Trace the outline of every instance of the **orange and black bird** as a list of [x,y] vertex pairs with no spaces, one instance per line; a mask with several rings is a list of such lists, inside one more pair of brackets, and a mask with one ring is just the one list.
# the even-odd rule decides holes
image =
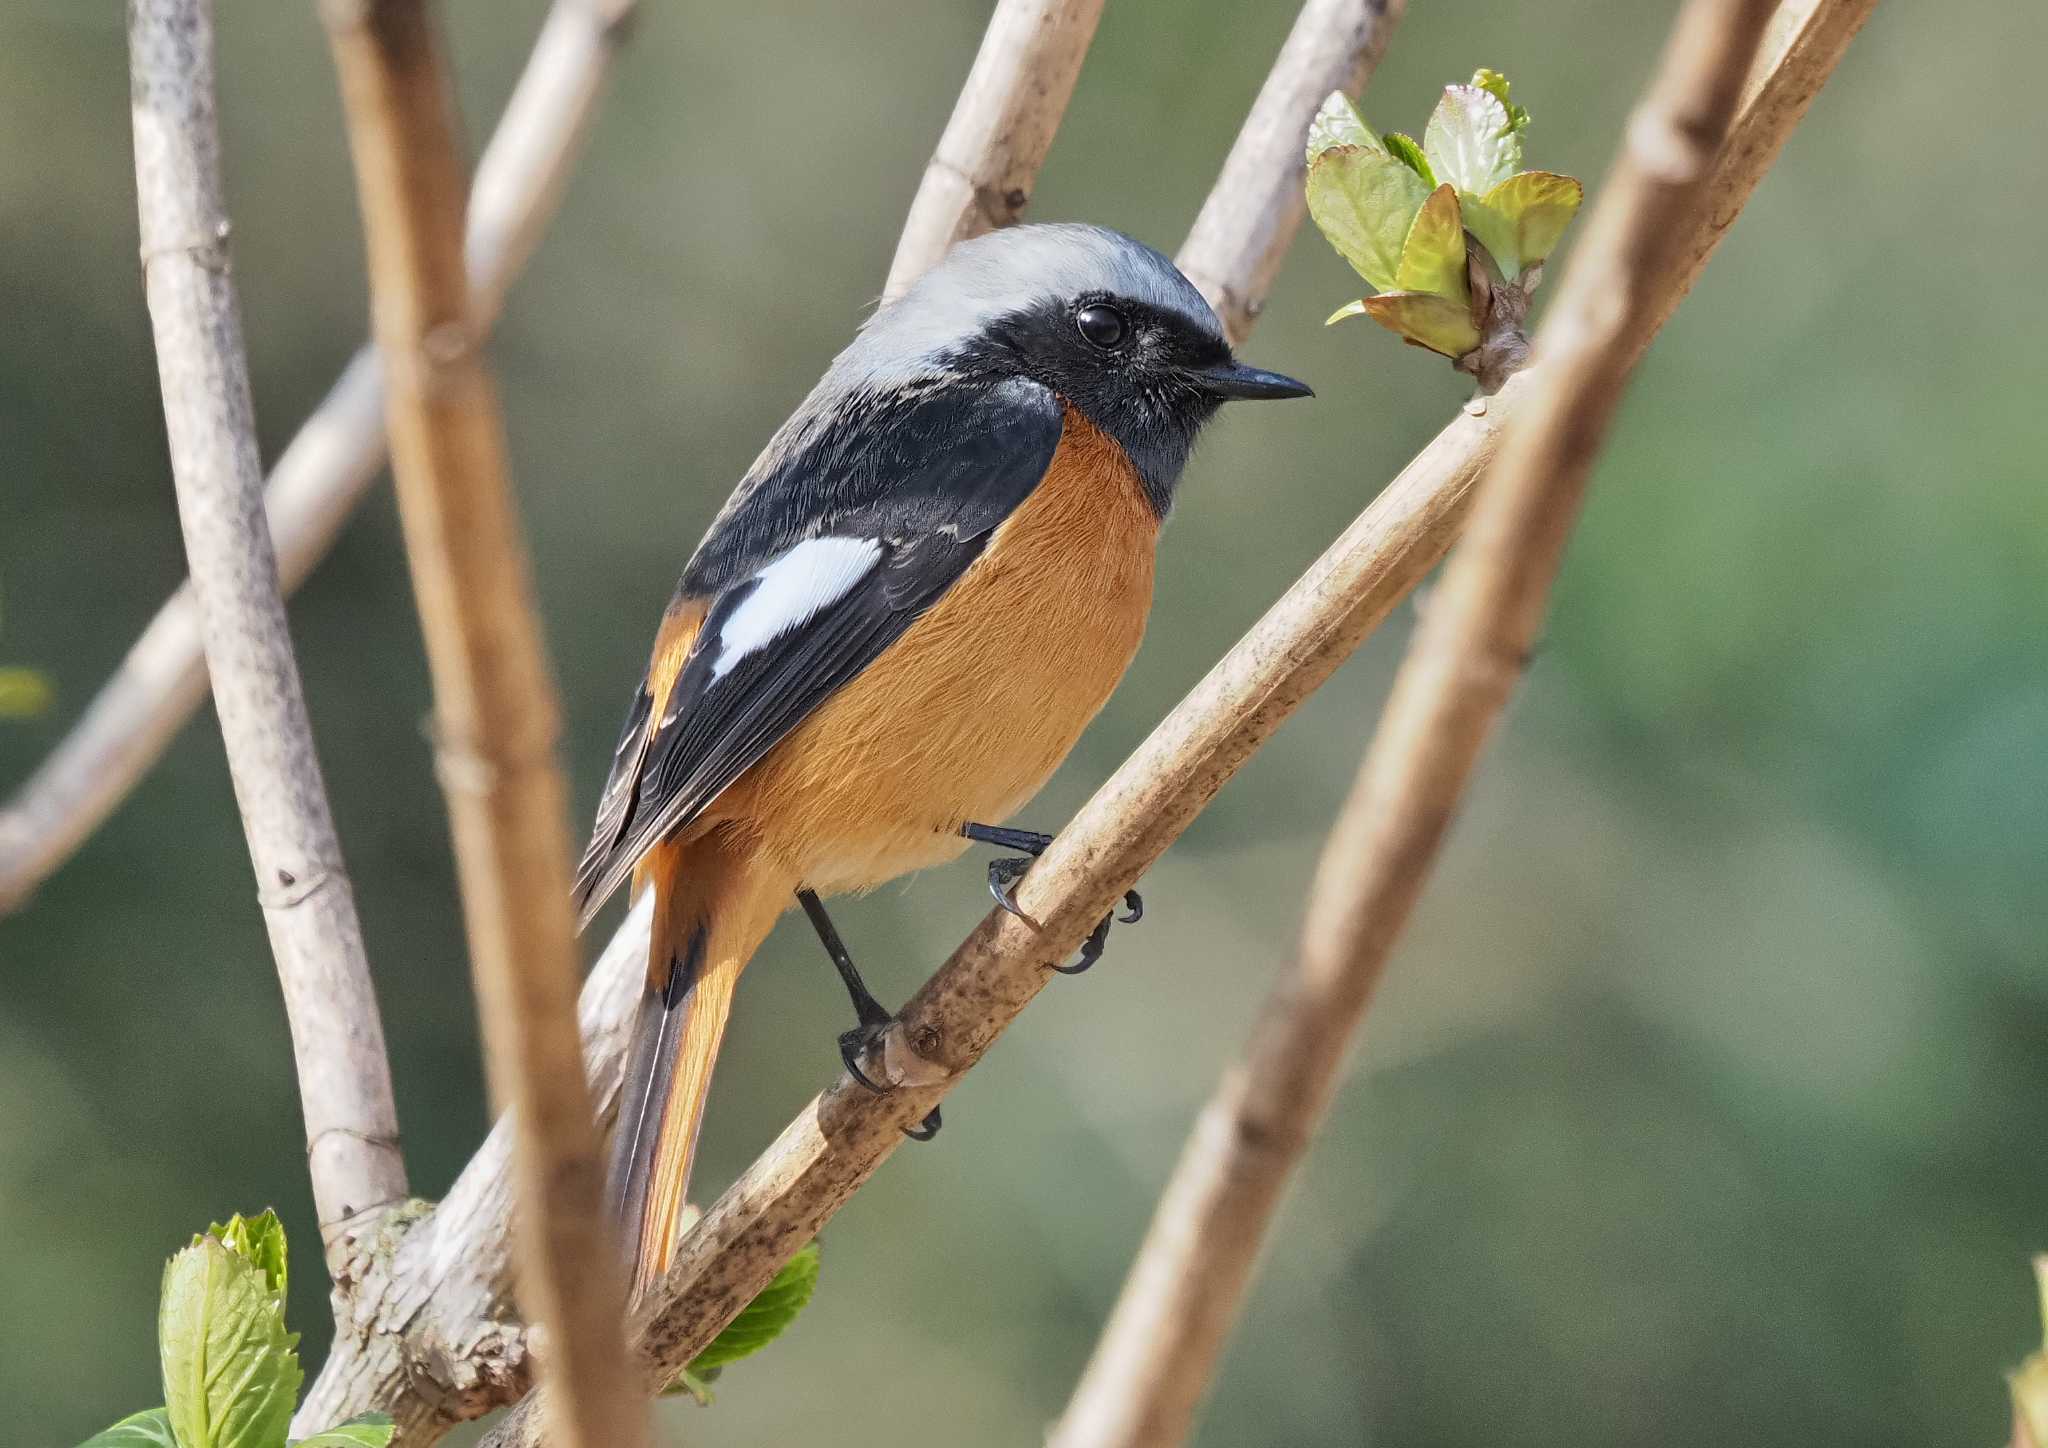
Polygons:
[[[1026,854],[989,867],[998,900],[1050,837],[997,827],[1040,789],[1117,686],[1140,642],[1152,596],[1155,542],[1196,435],[1224,400],[1310,396],[1296,380],[1236,363],[1210,305],[1162,253],[1111,230],[1066,224],[1012,227],[959,245],[900,298],[880,306],[750,468],[684,569],[628,713],[575,887],[584,924],[629,875],[654,893],[652,944],[612,1151],[611,1186],[638,1293],[669,1265],[709,1082],[740,972],[793,900],[806,910],[852,995],[860,1023],[840,1040],[850,1070],[891,1015],[866,991],[820,900],[959,857],[974,841]],[[1107,919],[1083,951],[1083,967],[1101,952]]]

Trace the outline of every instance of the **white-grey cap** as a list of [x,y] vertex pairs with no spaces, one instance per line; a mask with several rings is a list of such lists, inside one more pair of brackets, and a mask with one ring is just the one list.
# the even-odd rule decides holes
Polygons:
[[1165,254],[1114,229],[1079,223],[1041,223],[1004,228],[958,244],[899,297],[882,305],[831,367],[832,378],[841,384],[874,385],[904,380],[930,367],[934,360],[976,338],[996,318],[1047,299],[1067,300],[1095,292],[1128,298],[1173,314],[1221,340],[1223,327],[1202,295]]

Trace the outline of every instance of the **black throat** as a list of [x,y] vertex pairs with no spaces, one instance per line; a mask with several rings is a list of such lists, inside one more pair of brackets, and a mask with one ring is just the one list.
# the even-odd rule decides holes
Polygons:
[[1162,520],[1168,513],[1197,434],[1219,407],[1219,400],[1192,381],[1189,373],[1229,357],[1225,344],[1176,315],[1119,298],[1117,305],[1130,315],[1136,337],[1126,352],[1106,353],[1087,342],[1074,327],[1071,306],[1052,299],[994,319],[981,335],[944,360],[949,369],[990,378],[1022,376],[1047,387],[1123,448],[1137,472],[1150,506]]

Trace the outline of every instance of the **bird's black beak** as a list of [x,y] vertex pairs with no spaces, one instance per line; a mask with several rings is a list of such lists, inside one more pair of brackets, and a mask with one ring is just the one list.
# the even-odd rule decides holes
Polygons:
[[1226,400],[1278,399],[1314,396],[1313,391],[1305,384],[1284,375],[1230,361],[1204,369],[1193,374],[1198,383],[1213,396]]

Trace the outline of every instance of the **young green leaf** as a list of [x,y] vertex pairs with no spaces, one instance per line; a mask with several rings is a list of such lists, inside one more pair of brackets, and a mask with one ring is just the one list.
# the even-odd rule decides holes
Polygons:
[[1488,205],[1480,198],[1464,195],[1461,199],[1461,212],[1464,225],[1472,241],[1484,249],[1494,260],[1505,281],[1513,282],[1520,276],[1518,232],[1513,221]]
[[1338,322],[1356,316],[1367,315],[1366,299],[1358,299],[1344,305],[1331,314],[1324,322],[1327,327]]
[[[1546,259],[1573,218],[1583,199],[1583,186],[1576,178],[1542,171],[1528,171],[1512,176],[1485,194],[1483,204],[1488,211],[1503,218],[1512,229],[1514,260],[1518,270]],[[1490,240],[1486,243],[1506,272],[1506,259]]]
[[246,1257],[210,1233],[172,1257],[164,1273],[159,1322],[159,1346],[168,1415],[180,1448],[275,1448],[283,1442],[303,1375],[295,1350],[298,1336],[285,1330],[279,1285],[283,1279],[281,1246],[274,1255],[261,1231],[237,1238],[252,1254]]
[[1481,337],[1471,318],[1469,307],[1429,293],[1390,292],[1363,299],[1363,309],[1378,322],[1413,343],[1455,359],[1477,346]]
[[1399,290],[1432,293],[1470,307],[1470,290],[1466,268],[1466,244],[1458,197],[1454,188],[1447,183],[1434,190],[1416,216],[1402,250],[1396,279]]
[[1410,137],[1402,133],[1390,132],[1384,138],[1386,149],[1416,172],[1432,188],[1439,184],[1420,146]]
[[394,1421],[388,1414],[372,1413],[356,1417],[294,1444],[291,1448],[386,1448],[395,1435]]
[[1431,190],[1418,174],[1383,150],[1349,146],[1324,151],[1310,167],[1306,185],[1309,211],[1330,243],[1367,281],[1382,289],[1394,286],[1402,247],[1414,218]]
[[1378,150],[1381,144],[1349,98],[1342,91],[1333,91],[1324,101],[1311,121],[1307,134],[1306,159],[1311,163],[1324,151],[1342,146],[1358,146]]
[[814,1240],[798,1251],[778,1272],[772,1282],[689,1364],[689,1372],[699,1377],[759,1351],[780,1336],[800,1314],[815,1292],[821,1256]]
[[1531,120],[1530,113],[1524,108],[1513,103],[1510,97],[1510,83],[1503,73],[1482,67],[1474,73],[1471,84],[1492,94],[1501,102],[1508,115],[1511,128],[1518,133],[1527,130]]
[[158,1407],[146,1410],[126,1418],[88,1439],[79,1448],[178,1448],[170,1424],[166,1409]]
[[288,1289],[288,1252],[284,1229],[274,1210],[268,1208],[255,1218],[245,1218],[239,1214],[232,1216],[226,1224],[212,1223],[204,1235],[218,1239],[233,1252],[259,1269],[272,1293],[282,1302],[286,1298]]
[[1520,165],[1522,147],[1504,106],[1495,95],[1477,86],[1447,86],[1425,129],[1424,149],[1436,177],[1454,184],[1459,190],[1480,197],[1514,173]]

